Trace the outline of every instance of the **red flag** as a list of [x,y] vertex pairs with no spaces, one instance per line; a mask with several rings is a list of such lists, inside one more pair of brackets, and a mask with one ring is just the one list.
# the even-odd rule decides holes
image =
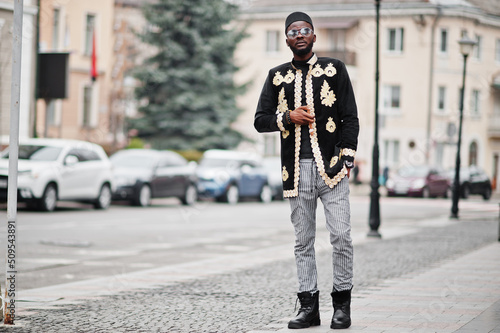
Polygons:
[[91,64],[91,77],[92,81],[95,81],[96,80],[98,75],[97,71],[97,67],[96,62],[97,62],[96,51],[95,32],[94,30],[93,32],[92,41],[92,45]]

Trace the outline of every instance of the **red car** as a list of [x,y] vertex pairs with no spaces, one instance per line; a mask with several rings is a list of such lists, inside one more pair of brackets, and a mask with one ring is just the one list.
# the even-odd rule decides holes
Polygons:
[[446,174],[436,168],[425,166],[411,166],[409,167],[404,167],[398,170],[397,174],[389,178],[386,183],[386,187],[388,196],[395,196],[399,195],[404,196],[415,196],[428,198],[441,196],[446,198],[451,196],[451,185],[449,179]]

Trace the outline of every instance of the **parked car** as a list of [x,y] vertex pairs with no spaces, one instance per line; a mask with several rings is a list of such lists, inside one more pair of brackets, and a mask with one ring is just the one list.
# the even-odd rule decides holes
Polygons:
[[116,152],[110,158],[114,168],[114,181],[116,185],[116,189],[113,194],[113,200],[125,200],[136,206],[150,206],[152,198],[158,198],[175,197],[179,198],[184,205],[192,205],[197,201],[196,168],[196,163],[190,163],[183,157],[176,152],[165,150],[143,149],[128,149]]
[[[461,197],[465,199],[472,195],[481,195],[484,200],[489,200],[492,194],[492,187],[490,179],[482,169],[473,165],[471,166],[461,168],[459,177],[460,183],[459,192]],[[450,169],[448,173],[449,178],[452,185],[454,183],[455,173],[455,169]]]
[[263,167],[259,156],[249,153],[225,150],[208,150],[204,154],[198,167],[197,174],[199,180],[198,185],[198,192],[201,196],[214,198],[218,201],[234,204],[244,197],[258,198],[263,202],[269,203],[272,199],[272,191],[269,185],[267,172]]
[[409,167],[404,167],[398,170],[396,175],[390,176],[386,182],[386,187],[388,196],[394,196],[398,195],[407,196],[418,196],[428,198],[441,196],[445,198],[451,196],[451,189],[449,179],[445,173],[439,169],[427,166],[411,166]]
[[267,157],[263,159],[263,165],[266,170],[268,174],[268,181],[271,188],[272,194],[272,198],[276,200],[284,200],[283,193],[283,188],[281,166],[281,157]]
[[[92,203],[96,209],[107,209],[111,203],[112,183],[112,166],[106,154],[101,146],[86,141],[55,139],[29,139],[20,141],[18,159],[18,201],[25,202],[32,208],[44,211],[53,211],[56,207],[58,201],[72,201]],[[0,197],[6,201],[7,196],[9,147],[2,152],[0,160]]]

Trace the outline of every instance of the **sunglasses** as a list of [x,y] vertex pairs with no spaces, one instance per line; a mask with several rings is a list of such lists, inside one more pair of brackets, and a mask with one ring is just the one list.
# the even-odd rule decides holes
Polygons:
[[313,32],[313,30],[311,28],[305,27],[299,30],[293,29],[288,31],[287,33],[287,37],[293,39],[297,38],[299,34],[299,33],[304,37],[309,37]]

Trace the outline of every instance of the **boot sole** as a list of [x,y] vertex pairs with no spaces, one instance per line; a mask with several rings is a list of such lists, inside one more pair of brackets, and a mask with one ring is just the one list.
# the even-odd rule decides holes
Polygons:
[[314,319],[312,322],[308,323],[301,324],[297,323],[289,323],[288,326],[289,329],[297,329],[308,328],[312,326],[319,326],[321,325],[321,321],[320,318],[316,318],[318,319]]
[[332,323],[330,327],[332,329],[345,329],[350,327],[351,325],[351,321],[348,322],[343,324],[334,324]]

